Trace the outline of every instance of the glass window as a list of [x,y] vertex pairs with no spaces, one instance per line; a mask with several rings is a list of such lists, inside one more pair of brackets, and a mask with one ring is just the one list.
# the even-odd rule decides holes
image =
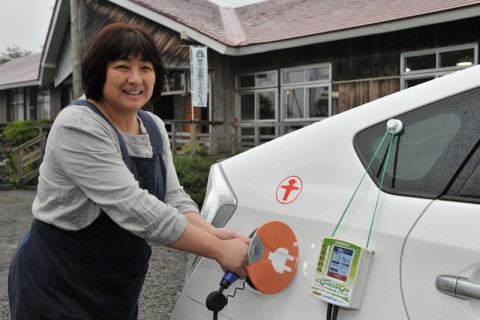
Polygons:
[[[480,89],[476,89],[445,99],[396,117],[404,123],[404,131],[394,139],[388,164],[383,187],[386,192],[419,197],[436,198],[442,194],[458,171],[475,148],[480,135],[480,114],[479,110]],[[354,144],[359,156],[366,167],[373,156],[378,145],[386,130],[386,123],[383,122],[361,132],[355,137]],[[384,143],[373,163],[369,172],[370,175],[378,185],[381,174],[381,169],[387,154],[388,143]]]
[[434,54],[429,54],[427,55],[423,55],[407,57],[405,59],[405,72],[409,72],[428,69],[435,69],[436,67],[436,55]]
[[304,83],[305,81],[305,71],[302,69],[297,69],[299,70],[284,71],[283,76],[284,74],[284,79],[283,83],[285,84]]
[[474,63],[474,49],[466,49],[464,50],[459,50],[443,52],[439,53],[439,67],[443,68],[444,67],[459,67],[472,66]]
[[263,88],[267,87],[276,86],[277,84],[277,76],[276,72],[270,72],[266,73],[257,73],[255,76],[255,86]]
[[17,88],[9,90],[8,94],[9,100],[8,106],[9,110],[8,115],[8,121],[22,121],[26,120],[25,113],[25,101],[24,97],[25,95],[24,88]]
[[466,45],[438,48],[429,50],[425,50],[403,53],[401,57],[401,88],[405,89],[458,70],[475,65],[477,64],[478,48],[478,44],[468,44]]
[[275,91],[258,91],[254,92],[243,92],[239,94],[240,98],[240,111],[239,120],[243,121],[250,120],[275,120],[276,110],[276,95]]
[[275,71],[266,71],[237,76],[238,117],[239,121],[274,121],[277,117],[277,81],[278,73]]
[[289,120],[293,120],[316,119],[331,116],[331,110],[330,106],[331,102],[331,87],[330,83],[331,75],[331,64],[321,64],[323,65],[305,66],[282,70],[282,102],[284,119]]
[[39,88],[37,98],[37,119],[50,119],[50,112],[51,108],[50,101],[50,90],[47,88]]
[[314,81],[329,80],[330,78],[330,69],[327,67],[313,67],[315,68],[311,68],[307,69],[308,78],[306,79],[310,82]]
[[259,108],[259,119],[262,120],[274,120],[275,118],[275,92],[271,91],[266,91],[268,92],[257,92],[257,96]]
[[307,91],[308,102],[309,116],[311,118],[328,117],[329,113],[329,96],[328,87],[315,87],[311,88],[308,88]]
[[282,84],[286,85],[321,81],[326,81],[330,80],[331,69],[329,65],[317,65],[319,66],[314,66],[298,67],[286,69],[282,71]]
[[261,72],[238,76],[238,82],[237,89],[254,88],[263,88],[272,87],[277,85],[277,72],[273,71],[269,71],[265,72]]
[[255,94],[253,93],[245,93],[240,95],[240,120],[254,120],[255,118]]
[[165,81],[164,90],[163,94],[175,94],[182,93],[186,92],[186,80],[185,71],[183,70],[171,70],[173,69],[167,71],[165,75]]
[[36,87],[29,87],[25,88],[25,95],[26,101],[25,100],[26,119],[24,120],[28,120],[32,121],[37,120],[36,115],[37,117],[37,92]]
[[286,112],[286,119],[300,119],[304,118],[304,88],[296,88],[290,89],[284,91],[284,104]]
[[462,201],[467,201],[471,202],[480,203],[480,146],[477,145],[476,150],[470,158],[447,193],[447,197],[460,197]]

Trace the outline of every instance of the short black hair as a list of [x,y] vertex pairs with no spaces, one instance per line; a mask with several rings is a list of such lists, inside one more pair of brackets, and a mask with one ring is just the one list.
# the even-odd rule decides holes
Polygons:
[[157,100],[161,95],[164,87],[165,77],[165,70],[162,58],[153,39],[145,30],[138,26],[134,26],[123,23],[113,23],[101,29],[94,39],[89,49],[84,57],[82,65],[82,79],[86,96],[87,97],[98,101],[103,99],[103,89],[106,79],[107,67],[110,62],[138,57],[153,64],[156,78],[151,101]]

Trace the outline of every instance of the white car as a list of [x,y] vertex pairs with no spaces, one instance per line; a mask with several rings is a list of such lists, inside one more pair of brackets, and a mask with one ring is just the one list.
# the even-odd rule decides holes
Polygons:
[[[206,299],[210,293],[217,290],[224,273],[214,260],[195,258],[172,316],[173,320],[232,319],[326,319],[386,319],[480,319],[480,66],[475,66],[390,95],[301,129],[212,166],[202,215],[216,226],[225,226],[247,235],[269,221],[278,221],[287,225],[295,233],[298,256],[294,256],[295,268],[288,267],[293,278],[284,289],[274,294],[264,293],[248,280],[244,288],[241,280],[236,281],[222,293],[228,297],[228,304],[216,314],[207,308]],[[348,306],[330,300],[320,287],[319,274],[323,262],[332,282],[340,288],[341,282],[356,276],[355,302]],[[334,248],[328,252],[322,251],[324,239],[330,238],[361,247],[364,263],[352,263],[352,251]],[[280,272],[265,273],[265,277],[274,277]],[[332,269],[332,263],[341,263],[340,268]],[[332,304],[338,313],[332,312]]]

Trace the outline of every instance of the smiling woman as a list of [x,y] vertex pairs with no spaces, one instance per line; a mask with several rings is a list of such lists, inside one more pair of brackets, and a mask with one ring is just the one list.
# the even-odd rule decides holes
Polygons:
[[141,132],[139,124],[136,117],[136,113],[140,107],[144,106],[151,99],[155,82],[155,75],[153,63],[144,60],[139,57],[131,59],[119,60],[111,62],[107,65],[106,81],[102,91],[102,98],[98,100],[89,99],[89,101],[96,105],[107,117],[117,129],[123,132],[133,134],[140,134]]
[[138,319],[138,300],[148,268],[152,245],[164,245],[217,260],[221,268],[231,270],[244,279],[246,275],[244,269],[249,239],[231,230],[214,227],[201,218],[195,203],[180,185],[174,165],[167,132],[161,119],[149,112],[143,111],[142,107],[161,96],[165,76],[163,62],[152,38],[140,28],[116,22],[100,31],[86,55],[82,67],[85,95],[61,111],[52,126],[45,148],[44,160],[41,166],[37,194],[32,207],[34,219],[30,230],[21,242],[12,261],[9,277],[9,296],[12,319]]
[[[126,133],[137,134],[141,133],[140,127],[136,117],[136,112],[147,103],[160,97],[164,83],[165,71],[162,60],[152,39],[146,36],[141,29],[132,27],[126,28],[119,28],[120,24],[113,24],[103,29],[92,45],[92,49],[86,55],[82,72],[87,100],[96,106],[118,130]],[[107,65],[107,73],[103,71]]]

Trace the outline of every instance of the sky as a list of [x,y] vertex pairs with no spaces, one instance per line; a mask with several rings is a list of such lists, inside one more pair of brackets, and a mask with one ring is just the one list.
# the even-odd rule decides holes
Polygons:
[[[55,0],[0,0],[0,28],[1,32],[0,41],[0,53],[6,52],[7,47],[17,46],[21,49],[27,50],[33,53],[40,53],[44,45],[53,11]],[[265,0],[208,0],[219,5],[232,8],[263,1]]]
[[0,0],[0,52],[6,52],[7,47],[17,46],[21,49],[28,50],[34,53],[40,53],[44,45],[55,2],[55,0]]

